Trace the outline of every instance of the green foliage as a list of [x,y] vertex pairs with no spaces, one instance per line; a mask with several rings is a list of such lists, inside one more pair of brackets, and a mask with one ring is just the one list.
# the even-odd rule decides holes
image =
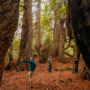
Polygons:
[[13,55],[14,59],[17,59],[18,57],[19,52],[20,40],[20,35],[16,33],[13,41]]
[[24,6],[24,0],[20,0],[19,13],[19,18],[18,27],[21,27],[23,18]]
[[59,8],[57,12],[59,16],[60,15],[65,15],[66,13],[66,6],[62,6],[64,7]]
[[[73,55],[74,53],[73,54],[73,49],[74,48],[70,47],[64,51],[70,55]],[[67,41],[65,42],[64,47],[65,49],[69,44],[69,37],[67,37]],[[70,46],[74,46],[74,41],[73,39],[70,43]],[[66,54],[65,57],[68,57]]]
[[[41,26],[40,25],[41,29],[41,39],[42,45],[51,44],[52,44],[53,36],[54,22],[57,17],[61,16],[65,18],[66,14],[66,7],[64,1],[66,0],[42,0],[41,5],[42,3],[41,7],[42,5],[41,10],[41,18],[40,22]],[[18,56],[19,50],[20,40],[20,36],[19,34],[15,34],[15,37],[13,43],[13,54],[14,58],[17,58]],[[19,19],[18,26],[21,31],[22,24],[23,16],[23,14],[24,8],[21,6],[24,6],[24,0],[22,0],[20,1],[19,14]],[[35,17],[33,14],[33,20],[34,18],[33,23],[33,46],[32,46],[34,50],[35,44],[35,27],[34,29],[35,25]],[[68,54],[73,55],[73,48],[68,48],[65,52],[70,53]],[[66,41],[65,44],[65,48],[66,48],[69,42],[70,41]],[[72,45],[75,43],[72,41],[71,44]],[[35,0],[32,1],[35,2]],[[56,16],[55,14],[56,12]],[[34,53],[36,53],[35,51]]]
[[19,9],[20,7],[19,12],[20,13],[22,13],[24,10],[23,6],[24,8],[24,0],[20,0],[20,4]]
[[53,18],[52,11],[49,11],[49,6],[47,5],[49,5],[48,1],[42,3],[44,3],[44,8],[41,9],[42,14],[41,15],[41,37],[42,45],[44,45],[49,42],[51,42],[53,37],[52,26],[52,20]]
[[[41,39],[42,45],[44,45],[48,43],[50,43],[51,45],[53,38],[53,34],[54,22],[55,18],[61,15],[65,16],[66,12],[66,6],[64,4],[64,0],[59,0],[61,1],[57,0],[48,0],[50,1],[46,0],[42,0],[41,4],[43,5],[40,5],[44,7],[42,8],[41,6],[41,22],[40,20],[41,26],[40,25],[41,29]],[[33,46],[34,48],[35,38],[35,33],[34,31],[34,37]],[[55,16],[54,12],[55,14],[55,12],[57,8],[57,12],[56,16]],[[34,25],[35,27],[35,24]]]

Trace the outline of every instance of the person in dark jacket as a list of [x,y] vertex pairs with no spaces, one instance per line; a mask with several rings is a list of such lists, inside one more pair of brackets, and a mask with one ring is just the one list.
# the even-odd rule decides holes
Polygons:
[[48,72],[52,72],[52,58],[51,55],[48,59],[49,67],[48,68]]
[[32,77],[34,70],[35,72],[36,64],[33,58],[31,56],[30,60],[22,59],[21,61],[28,63],[29,63],[29,78],[30,84],[30,88],[32,88]]

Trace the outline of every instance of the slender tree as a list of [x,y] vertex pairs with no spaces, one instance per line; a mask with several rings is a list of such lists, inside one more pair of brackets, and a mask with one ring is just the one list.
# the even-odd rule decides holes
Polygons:
[[19,0],[0,0],[0,85],[1,87],[1,83],[4,67],[4,60],[9,47],[10,46],[12,41],[13,41],[14,34],[17,28],[18,19],[19,11]]
[[[32,26],[32,0],[24,0],[24,9],[23,18],[23,22],[21,36],[20,50],[19,53],[19,59],[22,58],[26,59],[30,59],[30,56],[32,56],[32,40],[33,36],[32,33],[33,35]],[[25,66],[27,69],[27,64],[24,64],[22,65],[25,70]]]
[[37,0],[37,5],[36,18],[36,38],[35,47],[37,52],[40,58],[40,53],[41,43],[40,30],[40,12],[41,4],[41,0]]

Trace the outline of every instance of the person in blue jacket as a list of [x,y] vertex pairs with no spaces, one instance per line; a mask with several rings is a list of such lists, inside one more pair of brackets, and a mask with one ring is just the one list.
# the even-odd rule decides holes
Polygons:
[[34,73],[36,66],[36,62],[35,64],[34,58],[31,57],[30,60],[22,59],[20,60],[27,63],[29,63],[29,78],[30,84],[30,88],[32,88],[32,79],[33,71]]

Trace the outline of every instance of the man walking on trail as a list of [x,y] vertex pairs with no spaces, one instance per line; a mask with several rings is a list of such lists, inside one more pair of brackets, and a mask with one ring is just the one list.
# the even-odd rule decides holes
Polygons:
[[52,59],[51,55],[48,59],[49,66],[48,71],[49,72],[53,71],[52,70]]
[[32,79],[33,71],[34,73],[36,66],[36,62],[35,64],[34,58],[31,57],[30,60],[21,59],[21,61],[28,63],[29,63],[29,76],[30,88],[34,88],[32,86]]

